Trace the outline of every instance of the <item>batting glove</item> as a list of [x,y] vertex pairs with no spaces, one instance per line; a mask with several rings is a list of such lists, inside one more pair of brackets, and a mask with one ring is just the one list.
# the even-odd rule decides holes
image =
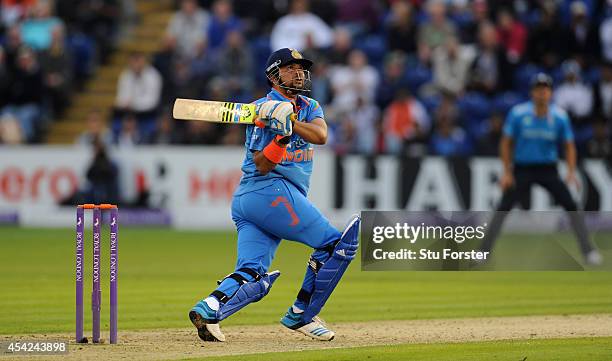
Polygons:
[[273,133],[283,136],[290,136],[292,133],[292,117],[294,113],[293,105],[289,102],[274,101],[272,100],[259,104],[256,110],[258,117],[258,126],[264,126],[270,128]]

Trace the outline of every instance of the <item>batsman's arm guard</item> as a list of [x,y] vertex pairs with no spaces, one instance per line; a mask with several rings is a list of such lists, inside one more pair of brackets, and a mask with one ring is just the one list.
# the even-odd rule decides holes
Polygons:
[[[250,303],[260,301],[270,290],[272,285],[280,275],[280,271],[276,270],[257,277],[252,281],[239,282],[240,285],[237,291],[230,297],[222,294],[220,295],[213,293],[212,295],[219,299],[220,305],[216,315],[218,322],[228,317],[241,309]],[[234,278],[235,273],[228,276],[229,277]]]
[[317,271],[315,280],[314,289],[310,297],[310,301],[302,316],[302,320],[304,324],[310,323],[313,317],[318,314],[337,285],[350,263],[354,258],[357,252],[358,246],[358,237],[360,221],[359,217],[355,216],[345,229],[339,241],[334,248],[330,257]]

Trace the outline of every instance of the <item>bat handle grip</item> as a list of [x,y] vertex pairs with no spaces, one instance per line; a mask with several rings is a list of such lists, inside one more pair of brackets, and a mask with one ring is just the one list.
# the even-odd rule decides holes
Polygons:
[[290,118],[292,122],[294,122],[298,121],[298,118],[297,114],[293,113],[294,114],[291,114]]

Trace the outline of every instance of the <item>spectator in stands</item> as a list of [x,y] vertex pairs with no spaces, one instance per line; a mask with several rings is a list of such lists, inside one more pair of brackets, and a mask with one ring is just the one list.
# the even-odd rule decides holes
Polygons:
[[[603,59],[608,62],[612,62],[612,15],[606,18],[601,24],[599,30],[600,39],[601,43],[601,51]],[[610,11],[612,14],[612,6],[610,6]]]
[[[63,8],[68,13],[73,8],[76,14],[75,24],[79,30],[93,38],[97,49],[99,59],[102,64],[106,64],[108,57],[111,53],[115,45],[118,24],[121,18],[121,5],[126,5],[126,1],[114,0],[80,0],[77,2],[70,0],[62,0]],[[59,12],[62,8],[58,8],[59,4],[55,7]]]
[[176,50],[179,56],[185,58],[190,59],[194,57],[198,49],[206,44],[206,38],[207,34],[204,29],[208,29],[210,20],[209,15],[206,11],[200,8],[196,0],[182,0],[180,9],[172,16],[166,32],[166,36],[175,40],[176,44]]
[[497,156],[499,153],[499,144],[501,139],[504,120],[502,114],[498,113],[494,113],[486,122],[486,129],[484,135],[478,140],[477,149],[477,154],[485,156]]
[[467,84],[470,67],[474,58],[473,53],[467,48],[460,45],[457,38],[453,37],[449,37],[444,46],[435,49],[433,55],[433,80],[436,91],[446,94],[457,96],[461,95],[464,91]]
[[5,42],[4,47],[6,59],[6,65],[9,73],[13,73],[15,71],[17,62],[17,56],[19,51],[23,46],[21,31],[19,25],[14,25],[7,30]]
[[395,154],[405,154],[418,155],[419,150],[415,145],[425,140],[431,127],[430,118],[422,104],[415,98],[410,93],[407,88],[399,88],[395,94],[393,102],[385,109],[383,120],[384,146],[385,152]]
[[380,115],[378,108],[372,103],[364,101],[362,98],[358,98],[357,103],[355,108],[347,114],[347,122],[354,131],[351,132],[351,137],[348,144],[350,151],[370,155],[376,153],[377,149],[378,129],[378,123]]
[[276,22],[271,34],[271,46],[273,51],[285,47],[293,48],[302,51],[306,46],[306,37],[311,36],[315,48],[326,48],[332,45],[333,39],[333,33],[329,26],[313,13],[309,12],[308,5],[308,0],[292,0],[289,14],[282,17]]
[[446,44],[449,38],[456,36],[456,29],[452,22],[447,19],[446,12],[446,5],[444,0],[428,0],[425,4],[429,19],[421,24],[418,29],[418,35],[417,42],[419,58],[423,63],[428,64],[432,56],[433,51],[437,48]]
[[325,52],[325,57],[331,65],[343,65],[347,64],[349,54],[352,49],[352,36],[350,32],[346,28],[340,27],[334,31],[334,40],[331,49]]
[[595,115],[612,124],[612,61],[604,63],[600,68],[601,70],[601,76],[599,81],[594,86],[594,111]]
[[116,138],[114,143],[120,148],[130,148],[135,146],[141,143],[141,135],[139,134],[138,123],[136,116],[128,113],[123,117],[120,131]]
[[509,63],[506,58],[506,53],[499,47],[495,26],[488,22],[481,23],[479,34],[479,41],[476,56],[471,65],[470,70],[469,88],[472,90],[483,92],[489,95],[495,95],[495,93],[506,90],[510,87],[512,70]]
[[376,29],[378,25],[379,15],[379,9],[376,1],[366,0],[337,0],[337,6],[338,14],[335,20],[337,25],[348,27],[353,35],[358,36]]
[[29,142],[35,140],[36,133],[40,124],[38,124],[41,119],[41,110],[43,82],[43,77],[35,53],[27,47],[22,47],[18,54],[16,68],[13,74],[10,89],[10,95],[8,105],[1,111],[4,115],[9,114],[13,115],[18,120],[25,138]]
[[172,104],[177,97],[182,98],[200,98],[202,93],[203,85],[198,81],[195,81],[201,79],[194,76],[193,69],[187,61],[178,60],[173,63],[172,76],[163,87],[169,89],[167,96],[169,97],[164,99],[164,104]]
[[155,131],[149,138],[147,142],[148,144],[157,145],[171,145],[180,144],[182,141],[178,131],[174,127],[174,122],[172,117],[170,113],[164,112],[159,118],[157,127]]
[[21,128],[19,124],[17,119],[13,116],[9,114],[5,114],[0,117],[0,144],[6,144],[15,145],[23,143],[24,139]]
[[376,98],[376,102],[381,109],[386,108],[393,100],[397,92],[402,88],[408,87],[406,79],[406,55],[400,51],[396,51],[389,54],[385,60],[385,63],[383,71],[383,77],[377,90]]
[[566,57],[576,58],[582,65],[586,67],[594,61],[600,54],[599,48],[600,44],[598,36],[598,30],[595,25],[590,22],[588,17],[586,4],[582,1],[578,0],[571,3],[571,19],[570,26],[562,37],[567,47]]
[[113,141],[112,136],[110,131],[106,125],[102,113],[98,110],[92,110],[87,114],[86,124],[87,128],[84,132],[80,134],[76,141],[76,144],[84,146],[93,146],[97,142],[99,142],[106,147],[112,146]]
[[2,109],[7,103],[9,99],[10,93],[10,69],[8,69],[6,62],[6,57],[4,49],[0,44],[0,109]]
[[250,93],[253,89],[255,80],[252,61],[253,57],[250,50],[246,44],[242,33],[236,29],[228,33],[225,45],[219,49],[216,67],[216,74],[224,79],[225,85],[231,98],[239,101],[250,102]]
[[63,26],[63,22],[58,18],[52,15],[52,10],[50,0],[39,0],[33,10],[33,15],[31,18],[24,20],[21,26],[21,35],[24,43],[30,47],[38,51],[46,50],[51,46],[52,38],[52,30],[59,25]]
[[357,100],[360,98],[367,103],[372,103],[375,98],[375,93],[379,80],[378,74],[374,67],[368,64],[368,60],[364,53],[360,50],[355,49],[350,53],[347,66],[339,66],[330,71],[330,79],[334,95],[333,104],[338,110],[348,112],[355,108],[357,104]]
[[88,169],[86,175],[88,181],[88,185],[87,189],[84,193],[85,200],[89,203],[93,203],[98,204],[107,202],[116,204],[119,197],[118,186],[118,172],[117,168],[109,158],[104,143],[94,139],[94,157],[91,164]]
[[466,44],[474,44],[478,42],[480,34],[480,28],[483,22],[490,22],[489,17],[489,6],[486,0],[474,0],[469,2],[471,9],[471,19],[461,25],[461,43]]
[[65,48],[64,41],[65,43],[64,29],[62,25],[58,25],[53,28],[51,45],[48,50],[43,51],[40,56],[41,67],[44,75],[44,81],[46,97],[49,99],[52,112],[55,118],[61,115],[69,102],[71,90],[72,70],[71,54]]
[[497,15],[497,29],[499,42],[505,50],[508,61],[513,64],[518,64],[522,59],[526,50],[527,36],[528,35],[526,27],[516,19],[510,10],[506,9],[501,9]]
[[228,33],[233,30],[242,30],[242,24],[239,18],[234,15],[231,0],[216,0],[213,5],[213,12],[208,29],[208,37],[207,35],[208,45],[211,50],[215,50],[222,46]]
[[430,152],[435,155],[448,156],[448,157],[457,156],[466,156],[470,154],[471,150],[469,139],[465,131],[460,127],[456,125],[457,114],[457,110],[452,104],[448,103],[447,105],[440,106],[436,112],[435,117],[435,128],[430,141]]
[[209,81],[210,78],[214,76],[217,70],[215,58],[207,46],[202,46],[198,51],[195,57],[191,62],[190,66],[191,68],[190,70],[194,80],[202,83],[203,84]]
[[15,25],[21,20],[25,18],[30,12],[36,4],[38,0],[1,0],[0,13],[2,25],[7,28],[11,27]]
[[417,50],[416,40],[417,28],[413,18],[413,7],[409,2],[401,1],[396,1],[391,6],[390,13],[385,25],[387,44],[387,48],[391,51],[401,51],[410,54],[415,54]]
[[311,69],[312,85],[310,98],[311,97],[318,100],[322,104],[327,104],[331,101],[332,95],[331,83],[329,77],[330,65],[324,57],[315,63]]
[[554,1],[550,0],[544,2],[537,22],[529,32],[528,41],[528,49],[527,53],[529,60],[534,63],[542,63],[546,69],[552,69],[559,64],[563,55],[565,39],[559,34],[563,34],[564,30],[557,15],[557,6]]
[[127,68],[123,70],[119,78],[117,95],[115,103],[116,110],[115,121],[121,119],[126,112],[133,113],[139,121],[142,134],[150,134],[151,129],[155,123],[155,113],[160,100],[162,85],[162,79],[158,71],[149,64],[144,54],[140,53],[133,53],[130,57],[129,63]]
[[574,125],[581,123],[587,120],[591,113],[593,108],[593,96],[591,87],[581,81],[581,69],[579,63],[573,60],[567,60],[562,65],[562,70],[564,79],[560,86],[555,90],[553,98],[555,103],[568,112]]
[[[160,50],[153,54],[151,64],[159,73],[161,77],[163,86],[162,87],[161,102],[166,103],[176,97],[170,84],[174,74],[174,66],[177,61],[187,61],[178,58],[175,52],[176,46],[176,39],[171,37],[163,37]],[[205,46],[200,47],[204,48]]]

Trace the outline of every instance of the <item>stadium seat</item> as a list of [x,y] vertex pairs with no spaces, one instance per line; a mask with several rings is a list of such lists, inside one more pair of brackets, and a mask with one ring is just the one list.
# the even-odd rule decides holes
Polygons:
[[493,102],[493,110],[496,112],[501,114],[505,116],[510,109],[515,105],[526,100],[527,99],[515,92],[505,92],[496,96]]
[[489,99],[482,94],[477,92],[470,92],[463,97],[458,100],[458,105],[461,116],[466,118],[473,119],[484,119],[490,116],[492,108]]
[[409,65],[406,71],[406,80],[410,89],[413,94],[416,94],[421,86],[431,81],[433,76],[431,70],[424,66],[420,64],[414,67]]
[[543,70],[541,68],[533,64],[526,64],[517,69],[514,75],[514,85],[515,89],[519,91],[523,95],[529,95],[530,82],[534,75]]

